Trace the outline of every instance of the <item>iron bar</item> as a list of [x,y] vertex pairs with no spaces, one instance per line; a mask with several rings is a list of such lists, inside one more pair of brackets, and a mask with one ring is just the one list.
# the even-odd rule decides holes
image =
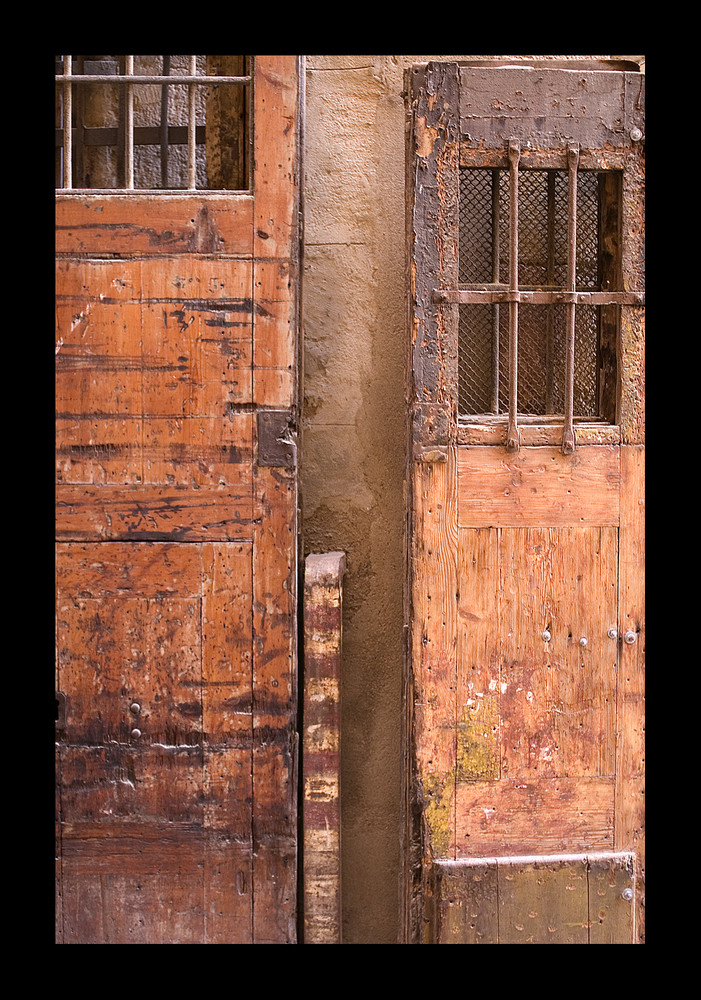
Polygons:
[[[134,95],[132,84],[127,82],[126,91],[125,130],[125,188],[132,191],[134,187]],[[133,75],[134,59],[133,55],[126,55],[126,77],[130,79]]]
[[[518,302],[515,296],[509,298],[509,414],[506,441],[506,451],[514,452],[519,450],[519,441],[517,421],[518,365]],[[518,172],[520,156],[520,145],[516,140],[510,139],[508,149],[509,165],[510,231],[510,292],[518,292]]]
[[[169,144],[168,115],[169,103],[169,83],[163,83],[161,89],[161,109],[160,132],[160,153],[161,175],[161,184],[163,188],[168,188]],[[163,55],[163,75],[167,78],[170,74],[170,55]]]
[[[56,75],[56,82],[61,84],[80,83],[123,83],[139,85],[146,84],[163,84],[165,75],[143,75],[115,74],[111,75],[101,74],[92,75],[64,73]],[[202,85],[213,84],[245,85],[251,83],[251,76],[177,75],[168,76],[168,84],[198,84]]]
[[[567,331],[564,423],[562,445],[562,454],[571,454],[575,447],[575,441],[573,420],[574,402],[575,338],[575,300],[567,301]],[[571,144],[568,148],[568,183],[569,195],[568,218],[568,290],[573,294],[576,290],[577,188],[577,171],[579,156],[579,147]]]
[[[188,100],[189,104],[188,113],[188,189],[195,190],[196,186],[196,106],[197,86],[194,82],[189,84],[188,91]],[[190,74],[195,78],[196,70],[196,56],[192,55],[189,58]]]
[[432,302],[436,304],[482,304],[516,302],[540,305],[569,304],[592,305],[645,305],[645,297],[643,292],[627,291],[570,291],[559,287],[554,289],[542,288],[513,290],[504,284],[494,288],[489,285],[475,288],[447,289],[437,289],[432,292]]
[[[500,274],[500,242],[499,238],[500,220],[500,172],[497,168],[492,173],[492,279],[494,283],[498,283]],[[500,341],[499,316],[499,305],[495,303],[492,312],[492,408],[495,413],[499,414]]]
[[[547,176],[547,284],[550,286],[554,285],[555,252],[555,171],[548,171]],[[546,384],[545,407],[547,414],[553,411],[553,354],[554,318],[552,305],[547,309],[546,332],[546,356],[545,360],[546,374]]]
[[[63,88],[63,188],[72,189],[72,89],[71,82],[65,82]],[[64,74],[68,81],[70,77],[72,56],[64,56]]]

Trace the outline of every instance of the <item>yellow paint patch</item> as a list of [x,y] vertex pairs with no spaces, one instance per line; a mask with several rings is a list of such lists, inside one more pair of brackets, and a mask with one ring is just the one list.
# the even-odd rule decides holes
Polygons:
[[498,705],[496,697],[477,698],[464,707],[457,726],[457,781],[496,780],[499,776],[498,721]]

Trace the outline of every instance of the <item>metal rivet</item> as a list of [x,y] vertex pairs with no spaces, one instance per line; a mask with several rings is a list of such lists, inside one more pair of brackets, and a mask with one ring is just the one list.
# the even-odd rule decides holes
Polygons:
[[625,888],[621,894],[623,899],[628,900],[632,900],[634,895],[632,888]]
[[136,728],[131,731],[131,736],[137,738],[141,736],[142,735],[141,731],[137,728]]
[[624,636],[624,641],[628,644],[632,644],[636,642],[637,636],[636,632],[632,631],[627,631]]
[[134,715],[138,715],[141,710],[141,705],[135,702],[130,705],[130,710]]
[[618,633],[617,629],[612,627],[613,628],[609,628],[607,633],[609,638],[614,639],[618,638]]
[[642,140],[643,134],[639,128],[635,127],[631,131],[630,136],[631,140],[635,142]]
[[580,646],[585,647],[587,646],[588,642],[587,638],[586,637],[582,637],[579,641]]
[[551,637],[551,633],[547,629],[543,631],[542,636],[543,641],[546,642],[550,641]]

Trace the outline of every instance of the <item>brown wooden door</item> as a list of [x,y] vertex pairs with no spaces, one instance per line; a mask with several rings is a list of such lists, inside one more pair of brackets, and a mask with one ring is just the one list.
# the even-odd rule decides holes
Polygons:
[[[113,190],[94,189],[98,167],[89,158],[91,143],[110,141],[113,121],[94,119],[107,98],[80,80],[62,81],[63,107],[73,105],[72,151],[61,131],[64,155],[94,164],[60,180],[56,212],[57,941],[62,943],[288,943],[296,940],[296,696],[297,489],[296,430],[300,70],[297,56],[211,57],[197,72],[248,79],[211,88],[189,138],[206,150],[208,179],[182,182],[182,190],[151,190],[159,181],[139,180],[139,144],[151,141],[144,88],[123,80],[120,153],[137,164],[128,181],[114,173]],[[71,74],[104,73],[108,61],[119,57],[75,57]],[[187,128],[170,127],[170,188]],[[235,139],[244,155],[244,172],[227,181],[221,162],[231,158]],[[179,86],[193,97],[200,92],[192,80],[170,85],[171,102]],[[171,78],[191,75],[194,64],[167,67]],[[127,66],[127,72],[148,75],[153,69]]]
[[619,943],[643,940],[643,456],[643,75],[628,68],[491,67],[442,63],[414,68],[409,83],[411,123],[411,439],[408,615],[411,621],[407,684],[405,935],[408,940],[444,943]]

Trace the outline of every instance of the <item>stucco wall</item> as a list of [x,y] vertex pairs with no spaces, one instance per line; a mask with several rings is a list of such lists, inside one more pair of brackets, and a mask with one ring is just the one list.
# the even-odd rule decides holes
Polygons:
[[304,340],[301,487],[305,552],[346,551],[342,680],[342,823],[343,943],[397,943],[399,917],[399,860],[403,563],[405,432],[405,111],[402,94],[404,69],[417,62],[485,57],[456,56],[306,56],[305,165],[303,192],[305,217],[302,322]]

